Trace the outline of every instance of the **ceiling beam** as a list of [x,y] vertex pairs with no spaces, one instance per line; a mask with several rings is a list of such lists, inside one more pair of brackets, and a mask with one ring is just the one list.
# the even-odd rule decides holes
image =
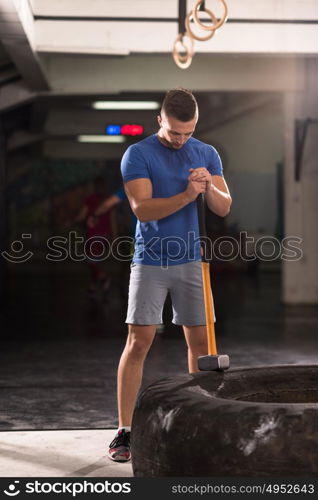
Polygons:
[[28,2],[19,2],[16,0],[0,0],[0,39],[7,53],[22,77],[28,88],[32,91],[40,91],[49,90],[49,86],[41,66],[40,61],[32,46],[33,26],[33,16],[30,10]]
[[0,114],[14,108],[25,104],[30,101],[34,99],[36,94],[30,91],[23,82],[23,80],[0,86]]

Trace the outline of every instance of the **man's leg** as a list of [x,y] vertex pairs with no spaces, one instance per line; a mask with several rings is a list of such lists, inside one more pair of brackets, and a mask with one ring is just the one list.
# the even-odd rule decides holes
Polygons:
[[121,357],[118,369],[118,407],[119,427],[131,426],[132,416],[138,391],[140,387],[142,378],[144,361],[154,338],[156,330],[156,325],[138,325],[128,324],[128,335],[127,342]]
[[205,325],[200,325],[198,326],[183,326],[184,334],[188,348],[188,361],[189,373],[197,372],[199,371],[197,363],[198,356],[206,355],[208,352],[207,333]]
[[141,383],[144,361],[155,335],[156,327],[155,325],[161,323],[162,309],[168,291],[167,282],[169,275],[158,266],[154,266],[132,263],[129,287],[128,305],[126,321],[128,325],[128,336],[126,345],[121,357],[118,372],[118,407],[119,427],[131,426],[132,415],[138,391]]
[[129,326],[127,342],[121,357],[118,369],[118,406],[119,428],[115,437],[109,446],[108,457],[116,461],[126,461],[130,459],[130,430],[133,412],[137,395],[142,379],[144,361],[154,338],[156,329],[155,325],[161,322],[162,310],[167,292],[167,286],[159,266],[151,266],[132,263],[129,289],[128,306],[126,322]]
[[114,461],[125,462],[129,460],[131,456],[130,449],[130,430],[133,412],[138,391],[140,387],[142,378],[144,361],[154,338],[155,334],[155,325],[144,326],[129,324],[127,341],[119,363],[118,372],[118,404],[119,428],[113,440],[109,446],[108,457]]

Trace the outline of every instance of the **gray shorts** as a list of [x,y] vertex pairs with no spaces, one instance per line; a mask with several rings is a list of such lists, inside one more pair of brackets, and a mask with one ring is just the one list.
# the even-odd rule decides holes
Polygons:
[[201,262],[196,261],[188,263],[176,265],[165,268],[158,266],[147,265],[132,263],[129,288],[128,307],[126,323],[130,324],[145,325],[154,325],[162,323],[162,314],[163,308],[168,292],[170,293],[173,311],[173,318],[172,322],[177,325],[196,326],[206,324],[202,279]]

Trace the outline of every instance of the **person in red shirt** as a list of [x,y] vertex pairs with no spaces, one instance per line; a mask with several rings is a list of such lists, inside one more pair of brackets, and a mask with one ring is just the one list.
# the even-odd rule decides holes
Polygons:
[[105,242],[104,238],[110,239],[113,231],[111,215],[110,211],[104,213],[97,217],[95,215],[95,211],[105,199],[105,181],[102,176],[94,178],[94,192],[85,199],[83,206],[73,222],[77,223],[90,220],[90,224],[86,224],[86,246],[85,246],[88,265],[90,270],[90,277],[89,294],[93,297],[97,290],[98,285],[101,285],[104,292],[108,291],[110,284],[110,278],[106,275],[103,263],[103,256],[105,253]]

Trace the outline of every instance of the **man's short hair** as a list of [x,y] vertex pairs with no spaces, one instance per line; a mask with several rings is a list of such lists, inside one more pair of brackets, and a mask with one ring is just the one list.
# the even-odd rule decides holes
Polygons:
[[197,102],[192,92],[186,89],[180,87],[170,90],[167,92],[163,101],[161,109],[165,112],[166,115],[173,117],[180,121],[185,122],[192,121],[198,113],[198,107]]

